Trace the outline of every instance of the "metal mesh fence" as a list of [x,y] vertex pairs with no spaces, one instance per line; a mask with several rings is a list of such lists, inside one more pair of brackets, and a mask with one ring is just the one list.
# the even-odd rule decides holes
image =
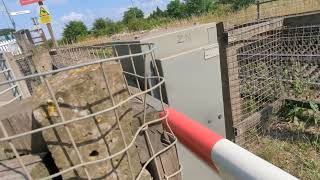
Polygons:
[[67,47],[59,48],[56,50],[51,52],[51,56],[53,60],[52,62],[55,67],[58,68],[69,66],[82,63],[85,62],[99,59],[103,58],[112,57],[113,55],[113,50],[115,47],[115,45],[107,45],[105,46],[79,46],[71,47],[73,46]]
[[[0,127],[3,135],[0,139],[0,144],[8,144],[9,147],[7,151],[13,152],[23,170],[23,173],[27,179],[33,179],[27,167],[15,142],[22,138],[41,133],[48,138],[51,131],[59,134],[55,136],[62,138],[61,141],[49,143],[48,147],[49,149],[57,143],[65,149],[64,154],[70,158],[72,163],[60,169],[61,171],[39,179],[51,179],[55,177],[67,175],[74,173],[79,178],[86,179],[107,178],[114,177],[117,172],[117,167],[125,165],[127,169],[125,179],[141,179],[145,178],[146,169],[150,164],[154,164],[156,176],[162,179],[175,179],[180,175],[181,169],[178,162],[178,157],[171,159],[173,166],[165,164],[163,155],[169,151],[174,154],[176,154],[175,148],[176,140],[172,132],[162,131],[160,139],[154,139],[153,134],[162,130],[154,129],[156,124],[161,126],[161,122],[168,116],[160,117],[159,112],[164,112],[164,105],[162,100],[161,87],[165,80],[160,76],[156,66],[153,51],[155,47],[151,44],[136,44],[134,45],[146,46],[148,50],[138,53],[123,56],[111,55],[110,51],[118,45],[94,47],[89,47],[70,50],[64,50],[56,55],[54,63],[61,68],[48,72],[38,73],[18,78],[14,80],[0,82],[0,86],[36,78],[40,78],[43,83],[36,91],[36,101],[42,102],[41,106],[47,108],[49,118],[52,122],[45,124],[41,124],[41,127],[13,134],[8,132],[8,128],[4,122],[0,120]],[[80,107],[76,108],[75,105],[69,106],[61,99],[61,86],[59,81],[64,80],[55,77],[71,77],[78,73],[83,74],[85,78],[90,77],[88,81],[82,82],[83,79],[79,78],[72,79],[68,84],[73,84],[77,81],[84,86],[80,93],[84,92],[91,91],[89,85],[96,85],[95,78],[104,81],[101,87],[106,94],[108,100],[101,100],[98,102],[93,102],[93,106],[87,105],[94,110],[73,118],[68,115],[70,107],[73,112],[78,112]],[[117,80],[113,79],[117,76],[114,71],[121,65],[120,60],[129,59],[140,56],[139,60],[145,61],[146,58],[151,59],[151,64],[156,70],[156,76],[140,75],[122,71],[120,76],[122,80]],[[140,168],[136,166],[135,157],[138,155],[133,152],[141,138],[145,140],[146,152],[139,155],[146,157],[144,162]],[[78,135],[84,131],[83,127],[88,127],[92,122],[99,133],[88,142],[83,142]],[[115,152],[99,152],[101,149],[87,153],[84,146],[91,142],[92,146],[107,148],[111,145],[114,140],[121,149]],[[124,118],[128,112],[122,112],[126,106],[130,112],[134,108],[139,123],[135,125],[131,136],[128,136],[128,124],[134,124],[134,122]],[[125,76],[130,76],[140,82],[144,82],[144,89],[140,90],[128,86]],[[109,172],[103,170],[105,177],[100,177],[100,174],[92,174],[100,169],[102,164],[110,164],[114,169]],[[100,130],[114,131],[118,132],[120,139],[106,139],[108,133]],[[115,122],[112,129],[110,127],[106,129],[103,125],[98,125],[106,118]],[[161,99],[156,101],[148,94],[155,89],[159,89]],[[99,77],[92,77],[85,72],[89,69],[97,71]],[[153,79],[156,83],[151,87],[146,84],[149,79]],[[72,96],[76,92],[67,90],[63,92]],[[82,97],[89,102],[96,95],[92,94],[92,97]],[[153,100],[158,108],[150,105]],[[102,139],[96,144],[95,138]],[[104,106],[99,106],[95,103],[102,103]],[[90,129],[86,129],[86,132],[96,133],[90,131]],[[121,92],[116,91],[118,88],[122,89]],[[47,103],[41,101],[49,99]],[[161,142],[157,145],[154,141]],[[133,61],[132,68],[135,69]],[[119,97],[120,92],[124,94]],[[51,152],[54,156],[56,152]],[[65,87],[69,86],[65,83]]]
[[[17,64],[19,69],[23,76],[28,76],[34,74],[36,74],[36,69],[34,64],[33,63],[32,56],[30,53],[29,55],[23,56],[19,57],[21,58],[16,59],[16,64]],[[39,86],[41,84],[40,77],[36,77],[34,78],[30,78],[25,80],[25,82],[27,86],[30,93],[31,95],[33,92],[35,87]]]
[[248,25],[249,24],[254,24],[258,22],[263,22],[269,19],[290,15],[293,15],[308,12],[316,11],[320,10],[320,1],[316,0],[261,0],[256,2],[256,4],[253,4],[248,7],[236,12],[232,12],[232,11],[228,14],[224,16],[218,18],[219,21],[225,22],[225,27],[231,29],[244,26],[242,24]]
[[253,25],[231,30],[229,33],[229,46],[227,50],[229,67],[232,109],[236,138],[236,142],[242,145],[251,140],[250,131],[262,132],[264,125],[272,114],[280,109],[283,99],[296,99],[307,101],[311,101],[319,100],[319,34],[319,25],[294,27],[284,27],[282,18],[278,18],[265,22],[260,22]]

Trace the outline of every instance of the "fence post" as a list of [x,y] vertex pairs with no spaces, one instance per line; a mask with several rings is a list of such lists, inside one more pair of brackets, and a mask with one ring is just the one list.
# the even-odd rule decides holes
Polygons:
[[257,19],[259,22],[260,18],[260,0],[256,0],[257,10]]

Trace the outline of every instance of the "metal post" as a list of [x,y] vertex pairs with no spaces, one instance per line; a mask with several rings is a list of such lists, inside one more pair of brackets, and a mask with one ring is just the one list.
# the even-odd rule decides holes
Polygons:
[[13,18],[12,17],[4,1],[5,0],[2,0],[2,3],[9,18],[11,23],[12,23],[12,25],[14,29],[15,31],[16,29],[16,25]]
[[260,20],[260,0],[256,0],[257,10],[257,20]]
[[[49,24],[46,24],[48,31],[51,37],[51,39],[53,43],[54,48],[57,48],[58,46],[58,44],[55,37],[53,29],[51,23],[47,23]],[[38,2],[39,6],[45,5],[43,3],[43,2],[44,1],[40,1]]]

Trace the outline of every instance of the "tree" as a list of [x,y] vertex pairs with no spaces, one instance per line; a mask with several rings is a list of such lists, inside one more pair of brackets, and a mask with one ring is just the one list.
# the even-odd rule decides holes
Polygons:
[[111,24],[110,25],[108,28],[108,35],[111,35],[119,33],[125,28],[125,25],[121,22],[115,22]]
[[185,6],[185,4],[181,2],[179,1],[181,0],[174,0],[170,2],[167,6],[167,13],[169,17],[176,18],[182,18],[186,17]]
[[134,8],[129,8],[128,10],[124,12],[123,21],[123,22],[127,24],[131,21],[137,19],[142,19],[144,18],[144,14],[142,10],[141,10],[136,7],[132,7]]
[[78,38],[81,37],[87,36],[89,33],[87,28],[83,22],[81,21],[70,21],[65,27],[63,31],[63,38],[69,42],[70,44],[73,41],[77,41]]
[[106,29],[108,25],[108,24],[112,23],[112,21],[108,19],[100,18],[99,18],[95,20],[93,24],[93,28],[91,29],[97,30]]
[[106,18],[107,19],[101,18],[99,18],[95,20],[93,24],[92,32],[94,36],[100,36],[108,34],[111,34],[110,29],[112,25],[113,27],[114,22],[110,19]]
[[158,7],[157,6],[156,10],[155,10],[150,14],[149,18],[155,18],[153,19],[158,18],[165,17],[166,15],[167,14],[163,11]]
[[202,0],[201,12],[203,13],[207,13],[213,11],[217,9],[217,2],[213,0]]

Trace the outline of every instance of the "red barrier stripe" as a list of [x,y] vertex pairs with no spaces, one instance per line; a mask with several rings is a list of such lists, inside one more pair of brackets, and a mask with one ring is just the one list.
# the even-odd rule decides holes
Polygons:
[[41,1],[45,1],[43,0],[20,0],[20,4],[22,5],[26,5],[40,2]]
[[[219,141],[224,138],[208,129],[190,118],[170,108],[165,109],[168,113],[168,123],[173,132],[180,142],[205,162],[211,167],[217,171],[217,169],[213,163],[211,156],[211,152],[214,145]],[[167,124],[164,120],[163,122],[163,126],[168,129]],[[161,113],[162,117],[163,117],[164,113]]]

